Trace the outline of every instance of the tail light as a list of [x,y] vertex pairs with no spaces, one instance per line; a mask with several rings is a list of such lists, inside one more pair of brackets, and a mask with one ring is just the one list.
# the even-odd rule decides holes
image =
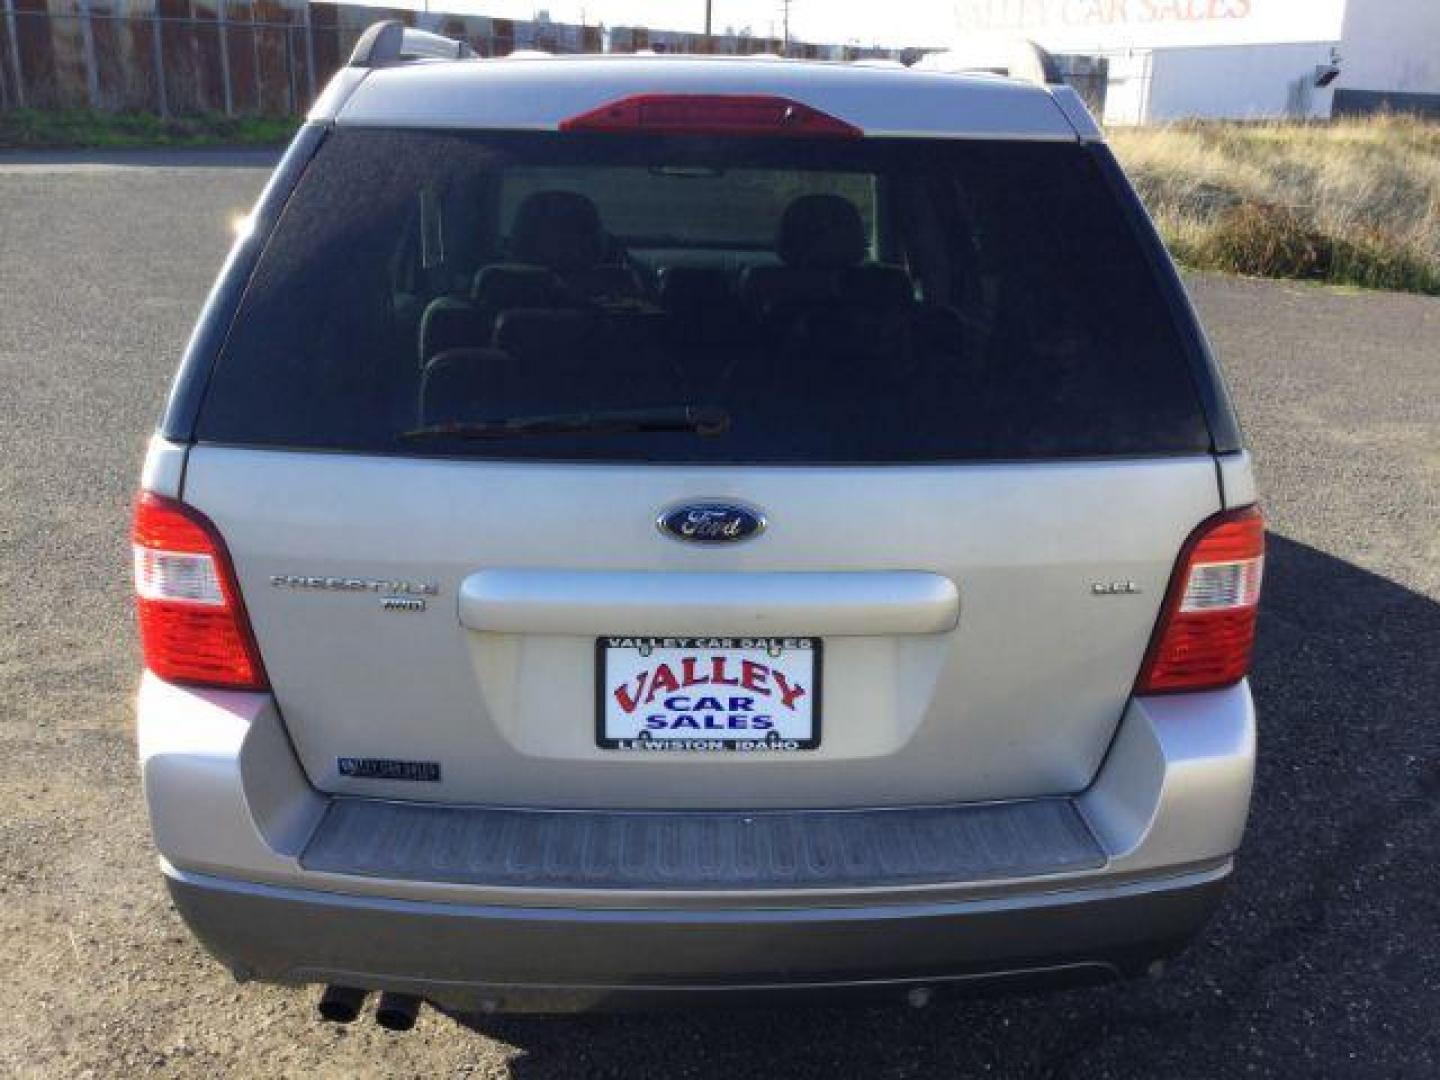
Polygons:
[[805,136],[859,138],[864,134],[859,128],[812,107],[778,96],[707,94],[645,94],[626,97],[560,122],[561,131],[750,136]]
[[1248,673],[1255,634],[1264,559],[1264,520],[1256,506],[1208,518],[1191,536],[1183,548],[1135,689],[1137,693],[1160,693],[1221,688],[1237,682]]
[[236,689],[265,689],[268,684],[223,538],[206,517],[182,503],[143,491],[136,502],[132,534],[134,573],[144,664],[158,676],[170,682]]

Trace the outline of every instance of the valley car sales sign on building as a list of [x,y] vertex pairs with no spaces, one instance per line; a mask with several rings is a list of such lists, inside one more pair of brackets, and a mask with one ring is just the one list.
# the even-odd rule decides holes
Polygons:
[[961,37],[990,34],[1030,36],[1051,51],[1082,51],[1099,48],[1160,48],[1277,43],[1333,42],[1341,39],[1346,0],[956,0],[956,21]]

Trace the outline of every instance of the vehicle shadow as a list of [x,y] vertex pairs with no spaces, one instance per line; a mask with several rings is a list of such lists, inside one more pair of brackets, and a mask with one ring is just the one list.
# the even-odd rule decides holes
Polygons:
[[1272,534],[1254,683],[1261,711],[1261,755],[1253,816],[1232,889],[1212,924],[1162,979],[1041,996],[940,1000],[924,1009],[886,1005],[553,1018],[456,1017],[463,1024],[512,1046],[511,1075],[522,1080],[583,1076],[788,1077],[982,1075],[991,1076],[1114,1076],[1345,1075],[1429,1076],[1440,1044],[1432,1017],[1440,1014],[1440,872],[1436,871],[1440,833],[1440,603],[1305,545]]

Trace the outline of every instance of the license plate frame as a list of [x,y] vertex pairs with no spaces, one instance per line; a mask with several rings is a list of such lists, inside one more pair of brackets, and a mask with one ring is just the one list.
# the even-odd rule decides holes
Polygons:
[[[595,638],[595,744],[600,750],[635,753],[660,752],[739,754],[803,753],[820,749],[822,734],[823,639],[801,635],[714,635],[684,636],[608,635]],[[730,735],[732,728],[696,728],[697,735],[658,739],[642,728],[634,735],[615,734],[615,725],[607,723],[612,692],[609,659],[612,651],[647,658],[658,652],[655,664],[679,662],[681,674],[673,678],[678,690],[693,688],[703,697],[706,687],[715,687],[709,676],[722,678],[721,686],[736,686],[737,696],[757,695],[774,698],[752,688],[763,676],[744,667],[745,659],[767,670],[772,680],[776,669],[759,661],[806,655],[809,660],[808,685],[794,680],[796,665],[788,664],[780,669],[788,693],[798,684],[804,689],[792,702],[808,702],[808,735],[789,737],[780,729],[797,727],[795,719],[782,715],[765,736],[748,739]],[[694,668],[684,667],[685,653],[706,653],[704,667],[696,655]],[[719,671],[714,665],[717,653],[728,661]],[[660,709],[658,714],[684,715],[683,711]],[[739,713],[726,709],[727,725]],[[727,705],[734,702],[728,690],[724,692]],[[776,703],[783,707],[784,691]],[[718,732],[706,737],[704,731]],[[645,693],[643,685],[636,697]]]

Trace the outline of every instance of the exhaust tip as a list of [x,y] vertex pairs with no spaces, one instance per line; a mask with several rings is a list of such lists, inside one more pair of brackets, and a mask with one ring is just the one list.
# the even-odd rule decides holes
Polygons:
[[358,1017],[367,996],[367,991],[357,988],[330,985],[326,987],[317,1006],[319,1015],[325,1022],[347,1024],[352,1022]]
[[411,995],[386,992],[381,994],[375,1013],[375,1020],[381,1027],[391,1031],[402,1032],[411,1030],[415,1025],[422,1003],[420,999]]

